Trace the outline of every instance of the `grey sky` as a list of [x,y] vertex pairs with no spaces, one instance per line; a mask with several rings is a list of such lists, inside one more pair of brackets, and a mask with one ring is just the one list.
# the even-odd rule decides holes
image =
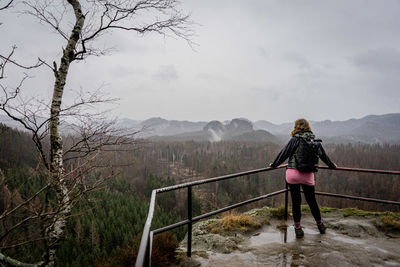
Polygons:
[[[195,42],[199,44],[195,52],[183,41],[149,34],[143,38],[124,32],[115,32],[104,37],[99,45],[116,48],[111,54],[103,57],[90,57],[86,62],[73,65],[69,76],[67,98],[70,90],[91,90],[102,86],[103,90],[121,99],[116,111],[117,116],[135,119],[145,119],[158,116],[170,119],[199,121],[222,120],[243,117],[253,120],[265,119],[277,123],[292,121],[300,116],[313,120],[341,120],[368,115],[400,112],[400,15],[400,0],[332,0],[328,1],[310,0],[293,1],[279,0],[183,0],[183,9],[192,12],[192,18],[197,22]],[[0,18],[4,23],[0,28],[0,50],[3,54],[13,43],[19,45],[18,54],[21,58],[34,60],[37,56],[48,59],[59,55],[63,42],[45,26],[35,23],[32,19],[2,13]],[[52,81],[51,73],[43,71],[30,80],[25,89],[42,94],[50,94]]]

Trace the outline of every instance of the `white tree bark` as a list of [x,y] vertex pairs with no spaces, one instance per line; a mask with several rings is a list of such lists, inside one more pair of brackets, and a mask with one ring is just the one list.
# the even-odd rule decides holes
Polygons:
[[69,196],[69,191],[64,176],[62,138],[59,129],[62,98],[70,64],[74,59],[74,52],[84,24],[85,18],[82,12],[80,4],[78,0],[68,0],[68,2],[73,8],[76,20],[74,27],[70,36],[66,47],[63,52],[60,65],[58,69],[55,68],[55,83],[53,93],[49,126],[50,130],[50,143],[51,149],[50,154],[50,169],[52,181],[57,193],[57,198],[60,209],[50,225],[46,230],[46,240],[48,244],[48,261],[47,266],[54,266],[56,257],[57,248],[64,235],[66,223],[72,207]]

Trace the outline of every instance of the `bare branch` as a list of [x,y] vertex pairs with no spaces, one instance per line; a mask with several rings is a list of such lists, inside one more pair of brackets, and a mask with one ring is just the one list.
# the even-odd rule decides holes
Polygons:
[[32,1],[34,2],[27,1],[23,1],[23,3],[29,8],[22,13],[24,13],[30,15],[39,19],[39,21],[45,23],[49,25],[58,33],[59,33],[62,38],[68,41],[69,39],[68,35],[61,29],[61,22],[66,11],[65,6],[64,9],[56,15],[54,12],[48,10],[51,6],[52,3],[47,1]]
[[3,10],[7,9],[7,8],[11,7],[11,3],[12,4],[14,0],[9,0],[9,1],[5,6],[1,7],[0,6],[0,11]]
[[26,223],[33,220],[46,217],[52,217],[57,214],[59,213],[57,212],[48,212],[46,213],[40,213],[29,216],[24,217],[24,219],[23,219],[18,222],[13,224],[11,228],[7,229],[0,237],[0,240],[2,240],[13,231],[16,229],[17,229]]
[[[73,101],[73,103],[61,109],[61,116],[65,117],[68,116],[75,116],[79,114],[83,114],[84,111],[93,108],[98,104],[113,104],[119,100],[118,98],[114,98],[106,97],[102,92],[100,88],[92,92],[88,92],[84,93],[82,90],[78,92],[76,96]],[[93,117],[93,115],[90,116]],[[84,115],[85,116],[88,114]]]
[[49,184],[43,187],[34,194],[29,198],[23,202],[16,206],[16,207],[9,211],[5,211],[0,217],[0,221],[1,220],[12,214],[18,210],[22,207],[29,204],[30,202],[50,186]]
[[45,61],[40,58],[38,58],[38,61],[49,68],[50,69],[54,72],[56,72],[57,69],[56,66],[54,67],[49,64]]
[[[40,164],[37,164],[36,168],[33,170],[31,172],[27,177],[25,181],[11,194],[10,199],[15,199],[16,194],[21,190],[23,186],[31,180],[38,171],[40,166]],[[34,197],[28,201],[24,203],[21,203],[21,205],[17,205],[13,210],[9,211],[9,210],[11,207],[12,202],[10,201],[7,206],[3,213],[0,216],[0,220],[4,219],[5,218],[13,213],[25,205],[29,204],[30,201],[33,200]],[[3,181],[5,178],[3,173],[0,173]],[[37,194],[35,194],[36,196],[40,194],[40,192]]]
[[15,266],[32,267],[38,266],[42,266],[46,263],[43,261],[33,264],[24,263],[22,262],[7,256],[6,256],[0,252],[0,262],[2,262],[8,265]]
[[[130,1],[113,0],[103,1],[94,0],[90,2],[95,9],[95,13],[89,13],[88,16],[91,16],[82,34],[80,45],[80,50],[75,53],[77,59],[83,59],[85,56],[100,53],[92,48],[88,49],[87,43],[99,37],[105,32],[115,29],[129,31],[133,31],[143,35],[147,33],[155,32],[162,35],[171,37],[175,36],[184,39],[192,48],[196,45],[193,41],[194,33],[193,26],[197,24],[190,19],[190,14],[184,14],[177,8],[180,3],[178,0],[152,0]],[[144,12],[152,12],[156,15],[151,19],[144,20],[140,23],[138,20]]]
[[[16,100],[20,93],[22,87],[25,81],[29,78],[28,74],[24,73],[24,75],[17,86],[11,91],[7,91],[7,88],[2,85],[0,85],[4,95],[4,97],[0,104],[0,110],[3,110],[7,115],[9,117],[15,121],[19,122],[22,126],[33,134],[32,138],[36,145],[39,151],[42,158],[44,164],[47,166],[47,160],[46,155],[43,150],[41,142],[42,138],[39,134],[40,130],[43,125],[37,126],[35,116],[34,114],[38,111],[32,112],[27,112],[32,114],[31,116],[27,115],[26,105],[19,105],[15,106],[9,105],[11,101]],[[0,55],[0,59],[3,61],[0,64],[0,79],[4,78],[5,69],[7,64],[10,63],[22,69],[27,70],[37,68],[44,64],[45,62],[39,59],[35,65],[27,66],[19,63],[12,59],[17,46],[13,46],[11,51],[8,56],[4,56]],[[22,106],[22,110],[18,108]]]
[[28,241],[24,241],[14,244],[5,246],[1,246],[0,249],[7,249],[14,248],[25,245],[31,243],[33,243],[38,241],[42,241],[44,240],[43,236],[42,238],[38,238],[29,240]]
[[0,79],[3,79],[4,77],[4,73],[6,65],[9,63],[13,64],[19,68],[27,70],[36,68],[40,67],[43,63],[38,58],[38,62],[33,65],[24,65],[12,60],[12,56],[17,48],[14,44],[11,51],[7,56],[4,56],[0,54],[0,58],[2,61],[0,64]]
[[[5,96],[3,100],[0,104],[0,110],[4,111],[8,117],[19,123],[27,130],[32,133],[32,138],[41,156],[44,165],[48,168],[48,163],[46,154],[43,148],[42,141],[44,137],[44,134],[46,131],[42,129],[48,124],[49,119],[45,120],[41,123],[38,123],[36,116],[39,110],[31,110],[28,106],[29,102],[23,102],[15,106],[10,104],[10,101],[15,100],[19,96],[20,90],[24,81],[29,77],[25,76],[21,81],[19,85],[9,94],[6,89],[2,86],[0,86],[3,90],[4,96]],[[22,99],[18,99],[22,101]]]

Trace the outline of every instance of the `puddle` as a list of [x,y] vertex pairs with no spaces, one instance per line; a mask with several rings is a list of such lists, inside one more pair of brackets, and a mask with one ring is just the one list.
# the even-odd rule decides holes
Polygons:
[[281,226],[277,226],[277,228],[271,227],[264,228],[262,233],[259,234],[251,237],[250,240],[250,245],[254,245],[255,246],[268,244],[273,243],[284,243],[291,242],[295,240],[295,236],[294,231],[290,231],[290,227]]
[[366,243],[362,240],[359,240],[346,237],[340,236],[335,236],[331,238],[334,240],[335,240],[350,244],[358,245],[362,245]]
[[360,240],[353,238],[346,237],[340,236],[335,236],[331,238],[334,240],[335,240],[350,244],[357,245],[365,245],[364,248],[370,250],[375,250],[382,253],[386,254],[390,254],[390,252],[389,251],[376,246],[370,245],[371,244],[366,245],[366,243],[364,240]]
[[301,253],[282,253],[278,255],[277,255],[276,259],[272,260],[273,263],[274,261],[275,266],[290,267],[288,266],[293,267],[304,266],[302,263],[305,261],[306,257]]
[[[250,238],[250,245],[255,245],[253,246],[262,245],[273,243],[282,243],[280,244],[292,242],[296,240],[294,229],[294,228],[290,226],[286,228],[282,227],[279,229],[277,229],[270,227],[264,230],[266,232],[263,232]],[[306,235],[319,235],[319,232],[309,228],[303,228],[304,231]]]
[[254,266],[254,264],[257,260],[256,256],[252,253],[251,252],[241,253],[235,252],[227,254],[219,253],[215,253],[213,252],[208,255],[209,259],[198,259],[202,266],[206,267],[217,266],[242,267],[247,266]]
[[308,228],[303,228],[303,229],[305,233],[305,234],[314,235],[320,235],[319,231]]
[[236,252],[228,254],[218,253],[213,253],[213,252],[208,255],[208,259],[197,259],[201,264],[201,266],[206,267],[216,266],[225,267],[255,267],[274,266],[291,267],[308,266],[303,264],[306,260],[306,256],[300,252],[296,253],[286,253],[272,254],[266,257],[263,255],[256,255],[251,252],[241,253]]
[[382,253],[388,254],[391,253],[387,250],[374,246],[367,246],[364,248],[371,250],[376,250]]
[[388,261],[383,262],[386,264],[384,265],[395,266],[399,266],[399,263],[398,262]]
[[250,244],[255,246],[260,245],[262,245],[272,243],[284,243],[291,242],[295,240],[295,236],[290,234],[289,236],[286,232],[286,234],[282,232],[277,231],[275,232],[265,232],[260,234],[256,236],[251,237],[250,242]]

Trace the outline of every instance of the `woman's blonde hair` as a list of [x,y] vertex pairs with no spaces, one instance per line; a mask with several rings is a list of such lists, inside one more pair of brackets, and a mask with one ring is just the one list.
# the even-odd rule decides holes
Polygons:
[[309,123],[306,119],[300,118],[302,119],[297,119],[294,124],[294,129],[292,130],[291,134],[292,138],[296,133],[307,131],[312,131],[311,127]]

